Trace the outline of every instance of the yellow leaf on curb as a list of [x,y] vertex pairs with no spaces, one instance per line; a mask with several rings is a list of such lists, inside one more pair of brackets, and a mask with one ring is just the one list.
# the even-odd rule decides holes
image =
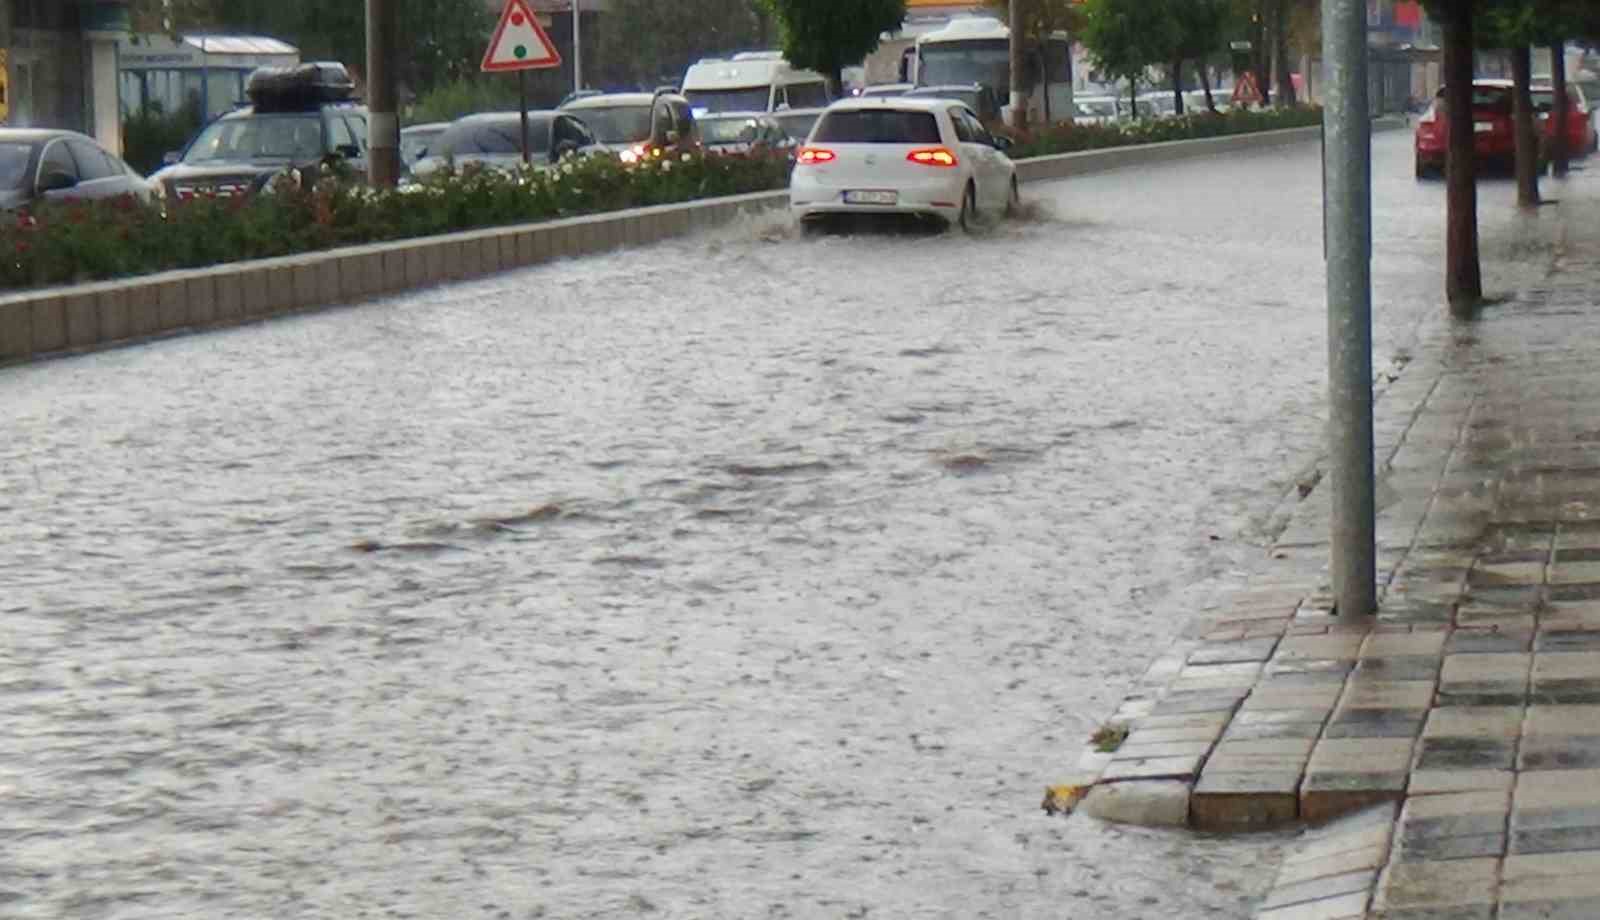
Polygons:
[[1070,814],[1075,807],[1087,794],[1091,785],[1058,785],[1048,787],[1041,807],[1048,814]]

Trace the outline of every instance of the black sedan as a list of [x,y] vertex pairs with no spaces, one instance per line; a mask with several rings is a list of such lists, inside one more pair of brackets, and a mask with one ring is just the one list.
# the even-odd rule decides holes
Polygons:
[[152,198],[152,185],[117,156],[110,153],[89,137],[72,131],[44,129],[0,129],[0,209],[15,210],[40,200],[106,199],[130,194],[143,202]]

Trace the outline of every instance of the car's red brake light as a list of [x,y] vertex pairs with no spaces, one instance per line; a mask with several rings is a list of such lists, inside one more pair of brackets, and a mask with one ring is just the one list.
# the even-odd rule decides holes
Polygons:
[[906,159],[910,162],[925,165],[941,167],[953,167],[959,165],[959,160],[953,152],[943,147],[914,150],[907,154]]
[[822,148],[810,147],[804,147],[799,150],[797,157],[797,165],[809,165],[829,163],[838,159],[833,151]]

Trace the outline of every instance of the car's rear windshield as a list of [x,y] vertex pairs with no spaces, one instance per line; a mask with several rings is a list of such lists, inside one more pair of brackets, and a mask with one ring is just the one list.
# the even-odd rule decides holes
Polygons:
[[323,128],[321,114],[307,113],[262,115],[254,114],[220,120],[211,124],[192,142],[183,159],[187,164],[211,160],[269,159],[276,160],[314,160],[323,154]]
[[752,118],[739,118],[702,118],[698,122],[702,137],[706,143],[746,143],[754,141],[759,132],[760,124]]
[[889,109],[865,109],[827,112],[822,118],[812,139],[815,143],[920,144],[936,144],[941,142],[937,121],[931,112]]
[[712,90],[687,90],[683,93],[687,98],[695,115],[731,112],[766,111],[770,108],[770,86],[748,88]]

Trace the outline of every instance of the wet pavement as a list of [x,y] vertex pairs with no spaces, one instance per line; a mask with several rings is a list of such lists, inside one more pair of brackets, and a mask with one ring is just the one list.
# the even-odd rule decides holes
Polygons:
[[1130,803],[1139,789],[1187,798],[1189,824],[1212,829],[1323,821],[1372,808],[1298,840],[1256,916],[1262,920],[1587,917],[1594,915],[1600,850],[1600,735],[1600,467],[1599,374],[1588,353],[1600,302],[1600,174],[1586,170],[1544,188],[1558,203],[1521,216],[1521,249],[1541,254],[1542,272],[1489,287],[1494,301],[1471,321],[1443,325],[1424,338],[1404,368],[1383,378],[1377,410],[1379,611],[1374,624],[1350,627],[1333,620],[1326,571],[1330,495],[1319,487],[1306,498],[1249,584],[1152,668],[1163,684],[1122,706],[1135,720],[1124,749],[1111,756],[1086,806],[1115,812],[1110,789]]
[[[1222,839],[1043,816],[1039,797],[1158,653],[1243,584],[1284,524],[1319,453],[1325,346],[1316,148],[1309,146],[1034,186],[1028,216],[970,238],[875,235],[802,239],[778,219],[639,251],[578,260],[313,316],[0,371],[0,698],[12,743],[0,748],[0,913],[17,917],[272,916],[1055,917],[1247,917],[1262,902],[1292,834]],[[1442,186],[1412,182],[1407,135],[1380,135],[1376,365],[1401,367],[1439,333]],[[1517,289],[1546,268],[1499,184],[1486,188],[1484,238],[1489,284]]]

